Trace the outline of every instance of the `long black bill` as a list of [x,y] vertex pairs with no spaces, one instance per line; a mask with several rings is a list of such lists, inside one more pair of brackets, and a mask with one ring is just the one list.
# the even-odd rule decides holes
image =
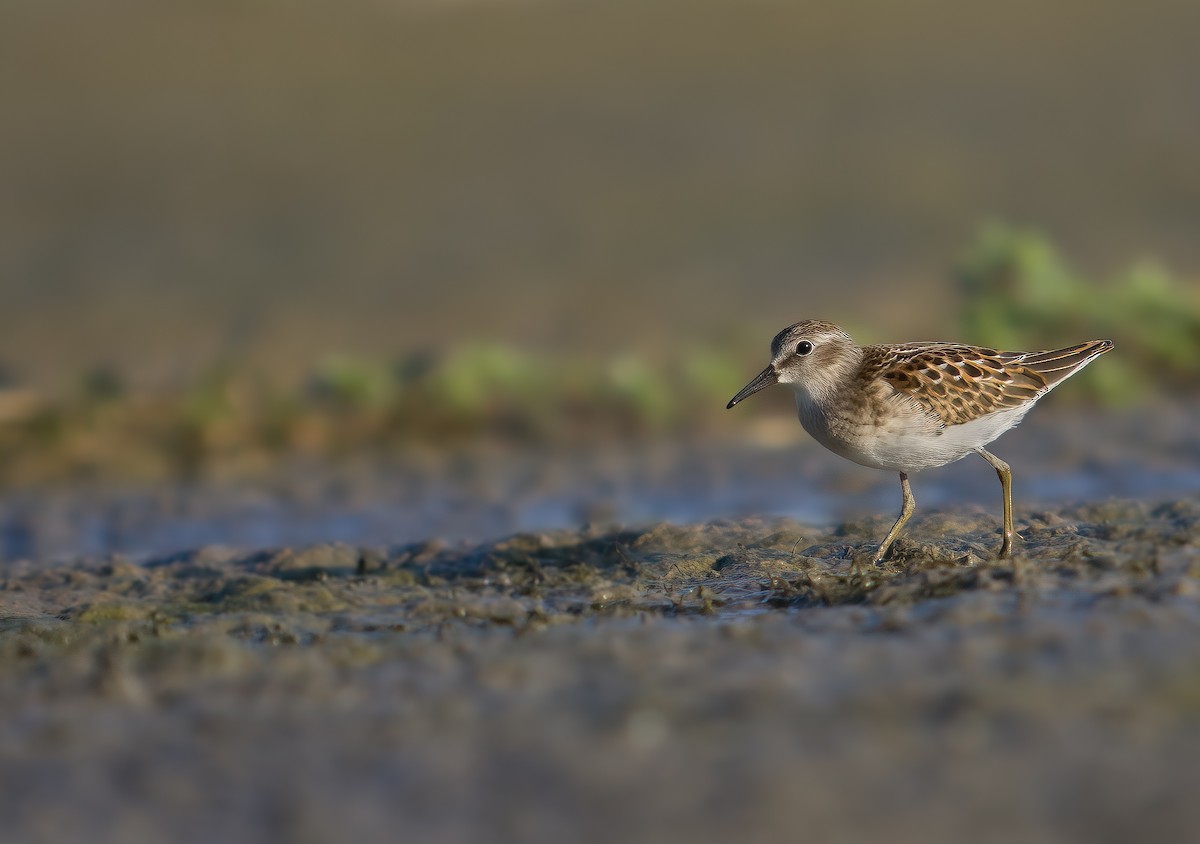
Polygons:
[[727,405],[727,409],[730,409],[743,400],[761,390],[778,382],[778,376],[773,364],[766,368],[731,399]]

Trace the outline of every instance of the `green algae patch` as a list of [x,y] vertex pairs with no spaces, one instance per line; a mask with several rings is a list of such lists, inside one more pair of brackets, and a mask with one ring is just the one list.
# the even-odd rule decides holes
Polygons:
[[251,600],[264,595],[274,594],[286,588],[284,581],[271,577],[250,575],[235,579],[226,584],[221,590],[212,594],[209,599],[214,603],[219,604],[232,608],[234,602]]
[[154,611],[154,606],[150,604],[142,604],[119,601],[93,603],[81,606],[70,614],[70,619],[80,624],[106,624],[116,622],[141,621],[147,619]]
[[341,543],[334,543],[313,546],[297,550],[284,549],[267,557],[261,567],[262,571],[283,579],[299,581],[318,581],[333,577],[344,577],[357,573],[366,552]]
[[322,584],[305,581],[297,583],[271,577],[250,575],[235,579],[210,596],[209,600],[222,612],[260,611],[285,615],[297,613],[323,613],[347,609],[349,603]]

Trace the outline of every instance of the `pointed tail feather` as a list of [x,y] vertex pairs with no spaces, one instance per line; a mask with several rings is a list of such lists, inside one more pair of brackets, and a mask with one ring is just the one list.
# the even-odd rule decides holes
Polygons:
[[1111,350],[1113,346],[1112,340],[1094,340],[1061,349],[1027,354],[1020,359],[1019,364],[1036,372],[1044,377],[1048,387],[1052,387],[1081,369],[1097,357]]

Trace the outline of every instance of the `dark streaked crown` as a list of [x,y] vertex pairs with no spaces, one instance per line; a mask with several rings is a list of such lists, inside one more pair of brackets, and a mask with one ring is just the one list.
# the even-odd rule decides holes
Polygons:
[[807,339],[816,343],[818,339],[832,336],[844,341],[853,342],[849,335],[835,324],[822,320],[806,320],[794,324],[782,330],[773,338],[771,346],[772,358],[778,358],[783,350],[790,348],[803,339]]

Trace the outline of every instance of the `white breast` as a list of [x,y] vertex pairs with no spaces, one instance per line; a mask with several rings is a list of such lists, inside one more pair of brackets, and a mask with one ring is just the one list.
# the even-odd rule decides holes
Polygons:
[[986,445],[1017,424],[1032,407],[1033,401],[1018,407],[994,412],[962,424],[942,427],[937,419],[914,405],[879,423],[868,424],[842,420],[832,423],[801,391],[797,391],[798,414],[802,425],[817,441],[839,455],[867,467],[910,473],[951,463]]

